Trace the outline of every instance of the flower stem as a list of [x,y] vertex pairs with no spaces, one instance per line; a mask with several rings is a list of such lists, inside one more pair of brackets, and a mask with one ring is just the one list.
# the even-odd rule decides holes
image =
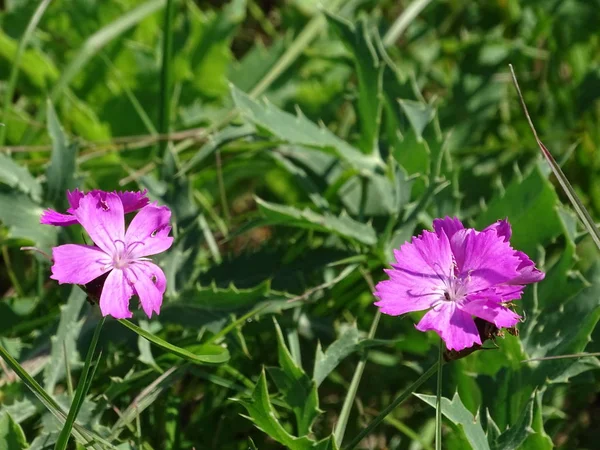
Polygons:
[[366,436],[384,420],[386,416],[390,414],[395,408],[405,400],[426,381],[437,371],[440,366],[440,362],[437,362],[425,372],[386,408],[365,428],[355,437],[349,445],[344,448],[344,450],[353,450],[362,440]]
[[[334,430],[334,435],[336,443],[341,446],[352,406],[358,389],[358,386],[362,377],[367,360],[368,353],[365,351],[355,370],[353,377],[342,407],[339,418]],[[368,339],[373,339],[377,329],[381,314],[378,309],[373,321],[368,335]]]
[[438,364],[437,388],[436,397],[436,417],[435,446],[436,450],[442,450],[442,407],[441,403],[442,395],[442,385],[443,365],[444,361],[443,357],[444,353],[444,342],[440,339],[439,355]]

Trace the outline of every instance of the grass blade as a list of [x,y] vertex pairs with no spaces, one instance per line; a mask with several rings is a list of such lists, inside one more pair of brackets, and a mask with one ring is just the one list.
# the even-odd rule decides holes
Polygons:
[[[36,397],[61,424],[66,423],[67,414],[63,411],[61,407],[29,374],[1,345],[0,348],[0,355],[8,365]],[[88,444],[88,448],[102,448],[97,444],[90,445],[89,442],[100,443],[106,447],[113,449],[115,448],[112,444],[84,427],[74,423],[74,429],[73,434],[80,443]]]
[[[123,15],[114,21],[99,30],[87,39],[67,66],[61,71],[61,75],[54,86],[50,94],[50,101],[54,104],[75,77],[92,58],[110,42],[151,14],[162,8],[165,4],[165,0],[149,0]],[[46,109],[41,106],[35,120],[42,123],[45,119]],[[23,140],[27,143],[31,140],[32,134],[28,133]]]
[[102,327],[105,321],[104,317],[98,322],[88,350],[84,365],[72,403],[65,423],[60,433],[55,446],[55,450],[66,450],[73,426],[88,391],[91,386],[91,378],[89,381],[90,367]]
[[[336,443],[341,446],[352,407],[367,361],[367,352],[365,351],[355,370],[353,377],[342,407],[339,418],[334,430],[334,435]],[[373,339],[380,319],[381,313],[378,308],[368,335],[368,339]]]
[[158,347],[166,351],[196,364],[219,364],[227,362],[230,356],[228,350],[223,347],[215,345],[201,345],[198,349],[199,353],[193,353],[187,350],[171,344],[141,328],[129,321],[121,318],[119,322],[123,325],[149,341]]
[[[35,11],[28,24],[20,40],[10,74],[7,85],[5,90],[2,108],[4,119],[5,120],[11,105],[13,96],[18,78],[19,70],[21,59],[30,40],[36,28],[51,0],[42,0]],[[6,126],[0,126],[0,148],[4,145],[6,134]]]
[[[167,0],[164,17],[162,63],[161,67],[160,82],[158,120],[158,129],[160,134],[167,134],[169,131],[169,125],[171,114],[172,71],[173,25],[175,13],[175,0]],[[162,156],[168,145],[168,141],[161,141],[159,145],[159,156]]]
[[401,15],[399,15],[383,38],[383,43],[385,47],[389,47],[395,43],[406,29],[412,22],[425,8],[433,0],[415,0],[405,9]]
[[390,414],[393,410],[414,392],[438,370],[439,364],[437,362],[424,373],[414,382],[398,397],[387,407],[356,436],[348,446],[344,447],[344,450],[353,450],[362,440],[366,436],[384,420],[386,416]]
[[581,201],[557,162],[555,160],[552,155],[539,138],[537,132],[530,116],[519,86],[514,70],[512,65],[509,65],[514,83],[526,117],[535,139],[544,157],[550,166],[552,171],[556,177],[563,190],[569,199],[577,214],[597,246],[600,250],[600,232],[596,226],[594,221],[589,213]]

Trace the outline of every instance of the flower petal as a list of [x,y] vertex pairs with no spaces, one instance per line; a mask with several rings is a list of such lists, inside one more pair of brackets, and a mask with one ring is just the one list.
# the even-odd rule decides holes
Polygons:
[[481,231],[484,232],[490,230],[495,230],[498,236],[503,238],[507,243],[510,239],[512,234],[512,230],[510,225],[507,219],[502,219],[490,225]]
[[445,218],[441,219],[435,219],[433,222],[433,227],[436,233],[439,235],[444,231],[449,240],[458,231],[464,229],[462,222],[458,218],[446,216]]
[[68,226],[79,223],[73,215],[69,214],[65,214],[59,213],[51,209],[46,209],[42,214],[40,219],[40,223],[49,225],[58,226]]
[[129,318],[133,315],[129,310],[129,301],[133,294],[133,289],[127,280],[124,275],[124,271],[119,269],[114,269],[109,274],[105,281],[100,298],[100,308],[103,316],[110,315],[117,319]]
[[445,302],[427,312],[416,327],[419,331],[426,331],[433,330],[445,341],[447,349],[459,351],[477,344],[481,345],[481,340],[476,326],[470,314],[464,312],[457,308],[455,302]]
[[[520,299],[523,293],[525,286],[521,285],[500,285],[492,288],[495,296],[493,300],[502,303],[508,302]],[[486,293],[485,289],[482,293]]]
[[107,253],[111,255],[115,254],[118,246],[124,246],[124,217],[123,206],[119,197],[113,193],[108,193],[104,196],[98,193],[88,193],[80,199],[78,207],[72,211],[74,215],[87,232],[95,244]]
[[67,199],[69,203],[70,207],[70,211],[77,208],[79,205],[79,201],[84,197],[84,193],[78,189],[76,189],[72,192],[68,190],[66,192]]
[[515,278],[509,281],[509,284],[528,284],[541,281],[545,278],[545,274],[536,268],[534,263],[525,253],[520,251],[516,251],[515,254],[520,260],[519,266],[517,268],[519,275]]
[[168,236],[171,229],[169,224],[171,213],[168,207],[164,206],[160,207],[155,204],[150,204],[141,209],[133,219],[130,224],[125,235],[125,239],[129,247],[131,256],[135,258],[148,256],[163,252],[169,248],[172,244],[173,238]]
[[52,249],[54,263],[51,269],[52,273],[51,278],[58,281],[61,284],[66,283],[83,285],[88,283],[112,269],[111,260],[109,256],[99,248],[92,246],[73,244],[68,244],[59,246]]
[[157,266],[149,262],[133,263],[126,271],[126,276],[130,283],[132,283],[136,293],[138,296],[143,309],[147,316],[151,318],[153,312],[159,314],[162,303],[164,290],[166,286],[166,281],[163,271]]
[[122,201],[124,212],[128,213],[136,211],[148,205],[149,201],[147,194],[147,190],[145,190],[140,192],[136,191],[120,191],[116,193]]
[[391,278],[377,284],[375,294],[380,300],[374,304],[380,307],[383,314],[398,315],[413,311],[417,311],[429,308],[436,302],[443,299],[443,289],[445,285],[445,280],[449,278],[453,269],[452,255],[448,239],[444,233],[440,235],[426,230],[420,237],[416,238],[410,243],[405,243],[399,250],[395,251],[397,263],[392,265],[392,269],[385,271]]
[[473,315],[493,324],[500,328],[508,328],[514,326],[519,322],[520,316],[510,309],[501,304],[488,299],[478,299],[466,303],[460,306],[461,310],[471,315]]
[[497,234],[495,230],[490,230],[483,232],[477,232],[472,229],[457,231],[451,240],[452,251],[455,257],[459,275],[465,282],[468,292],[475,292],[513,279],[520,274],[517,270],[520,260],[515,254],[514,249]]

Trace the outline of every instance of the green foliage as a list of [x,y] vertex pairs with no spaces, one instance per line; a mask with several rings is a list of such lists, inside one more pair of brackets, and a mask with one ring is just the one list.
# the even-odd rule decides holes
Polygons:
[[[599,106],[600,98],[598,9],[582,0],[532,2],[324,1],[209,1],[119,0],[76,2],[57,0],[45,2],[8,1],[0,13],[0,90],[3,94],[0,166],[0,353],[5,363],[1,369],[0,448],[45,449],[57,444],[94,448],[340,449],[361,431],[435,362],[438,339],[413,327],[420,314],[375,319],[373,289],[392,260],[394,250],[443,215],[457,216],[467,225],[481,229],[504,217],[512,224],[511,244],[531,257],[546,273],[546,278],[513,303],[523,319],[517,336],[498,337],[494,346],[445,365],[443,391],[444,445],[447,449],[596,449],[600,362],[595,356],[538,360],[600,350],[598,329],[600,281],[596,226],[600,209]],[[161,313],[147,320],[133,300],[131,321],[106,320],[96,344],[103,356],[83,362],[100,316],[97,305],[87,305],[82,290],[60,286],[48,276],[51,263],[38,253],[19,249],[30,245],[50,255],[55,244],[86,243],[79,227],[41,226],[39,220],[44,208],[66,211],[65,189],[148,190],[150,198],[173,209],[173,249],[156,257],[168,280]],[[434,409],[431,380],[390,413],[357,447],[401,449],[433,448]],[[539,136],[533,136],[512,83],[508,63],[512,64]]]

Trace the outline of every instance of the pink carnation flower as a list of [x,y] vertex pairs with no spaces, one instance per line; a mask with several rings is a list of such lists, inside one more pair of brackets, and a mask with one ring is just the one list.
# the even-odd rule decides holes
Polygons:
[[[45,210],[42,214],[40,221],[41,224],[46,224],[56,226],[70,226],[78,223],[72,212],[78,207],[80,201],[86,194],[76,188],[73,192],[67,191],[67,197],[70,207],[65,214],[59,213],[51,209]],[[147,197],[147,190],[140,192],[128,191],[118,192],[114,192],[121,200],[125,214],[138,210],[150,203]],[[107,192],[97,190],[92,190],[90,193],[106,196]]]
[[168,236],[171,229],[169,225],[171,213],[167,206],[158,207],[156,203],[145,205],[135,216],[125,232],[125,211],[123,194],[93,191],[78,198],[76,206],[70,209],[73,219],[82,225],[96,245],[67,244],[53,248],[53,264],[51,277],[61,284],[66,283],[84,285],[108,273],[101,292],[99,304],[103,316],[110,315],[116,318],[128,318],[133,315],[129,310],[129,300],[134,295],[138,296],[142,307],[147,316],[151,318],[153,312],[159,314],[166,285],[166,279],[162,270],[147,257],[168,250],[174,239]]
[[426,231],[394,252],[397,263],[387,270],[390,279],[377,283],[375,295],[380,299],[375,303],[383,313],[396,316],[410,312],[428,310],[416,327],[420,331],[434,330],[445,342],[448,350],[460,351],[476,344],[482,344],[473,316],[494,324],[498,328],[507,328],[515,326],[521,318],[504,304],[521,297],[525,285],[543,280],[544,276],[525,253],[514,250],[509,243],[511,229],[507,220],[501,220],[480,232],[474,229],[466,229],[457,218],[446,218],[433,221],[434,232]]

